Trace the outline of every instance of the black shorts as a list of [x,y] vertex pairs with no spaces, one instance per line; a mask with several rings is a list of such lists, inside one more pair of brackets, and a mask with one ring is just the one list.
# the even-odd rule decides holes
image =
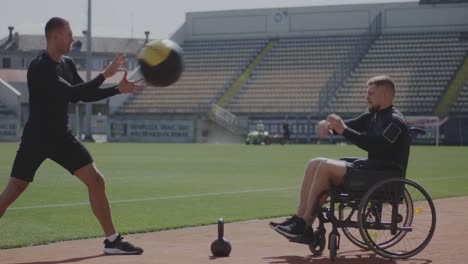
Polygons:
[[346,172],[344,177],[351,177],[351,174],[352,176],[355,170],[354,165],[354,164],[350,162],[346,161],[345,160],[346,166]]
[[377,183],[389,178],[404,177],[401,170],[393,166],[384,163],[380,163],[377,161],[369,161],[367,164],[367,160],[363,160],[363,163],[356,164],[354,163],[346,162],[346,173],[344,177],[343,183],[343,187],[348,191],[361,192],[366,192],[373,186]]
[[19,148],[16,155],[11,173],[11,177],[17,178],[31,183],[37,170],[44,160],[48,158],[54,161],[66,169],[72,174],[77,170],[93,162],[91,155],[81,142],[74,137],[71,133],[67,133],[64,137],[50,141],[33,140],[30,138],[23,137]]

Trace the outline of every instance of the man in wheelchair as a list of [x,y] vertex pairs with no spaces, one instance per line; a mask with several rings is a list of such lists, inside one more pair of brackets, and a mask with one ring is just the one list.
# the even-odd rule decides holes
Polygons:
[[[319,122],[317,126],[317,135],[321,137],[332,134],[339,134],[360,148],[368,152],[368,159],[361,162],[372,164],[381,161],[387,161],[391,163],[395,163],[403,168],[407,166],[408,153],[410,141],[406,140],[408,131],[404,116],[393,106],[396,85],[390,77],[384,75],[372,77],[368,80],[367,101],[369,111],[353,119],[344,121],[337,114],[330,114],[326,119]],[[323,158],[316,158],[309,161],[305,169],[300,194],[300,202],[296,214],[280,223],[269,223],[273,229],[290,240],[299,239],[312,241],[314,234],[311,227],[318,213],[315,209],[318,203],[320,209],[327,199],[327,195],[319,195],[337,187],[342,187],[345,182],[353,182],[355,163],[343,160],[338,160]]]

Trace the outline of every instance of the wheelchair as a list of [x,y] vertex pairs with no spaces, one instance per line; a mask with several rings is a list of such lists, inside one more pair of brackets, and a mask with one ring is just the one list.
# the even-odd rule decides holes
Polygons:
[[[391,162],[374,161],[352,158],[341,158],[345,161],[352,162],[355,169],[352,177],[352,181],[345,178],[343,186],[333,188],[329,191],[320,194],[312,214],[317,216],[318,227],[314,232],[313,241],[305,242],[314,255],[321,255],[325,249],[326,241],[326,234],[325,223],[330,223],[332,229],[328,236],[328,247],[331,260],[335,260],[340,244],[340,229],[348,240],[360,248],[370,250],[385,258],[392,259],[403,259],[411,257],[422,251],[429,243],[435,231],[436,221],[436,214],[433,202],[428,193],[417,183],[405,178],[406,168]],[[409,147],[413,136],[417,134],[425,134],[423,129],[411,127],[407,137],[408,147],[402,157],[407,163],[409,155]],[[318,203],[324,195],[328,195],[327,201],[328,207],[319,208]]]

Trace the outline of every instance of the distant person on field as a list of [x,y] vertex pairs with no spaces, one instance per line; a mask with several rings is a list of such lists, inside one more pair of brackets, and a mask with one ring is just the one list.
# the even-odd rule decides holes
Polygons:
[[[404,116],[393,106],[396,85],[389,76],[376,76],[368,80],[367,97],[368,111],[353,119],[344,121],[337,114],[331,114],[324,120],[320,121],[317,127],[318,138],[333,134],[341,135],[362,149],[368,152],[368,159],[375,161],[382,160],[394,162],[405,168],[407,160],[401,154],[408,148],[408,144],[404,139],[408,132]],[[315,219],[317,212],[312,211],[317,201],[320,208],[322,207],[327,197],[325,196],[318,202],[318,196],[323,192],[329,191],[334,186],[342,186],[345,178],[350,176],[348,180],[353,181],[353,164],[345,161],[325,158],[316,158],[309,161],[305,170],[300,193],[300,201],[296,214],[281,223],[270,223],[271,227],[284,236],[293,240],[297,238],[313,239],[313,234],[311,226]]]
[[283,139],[285,142],[289,142],[290,138],[290,134],[289,125],[287,122],[285,122],[282,124],[283,132]]
[[98,220],[107,238],[104,242],[104,254],[141,254],[144,250],[128,242],[116,231],[112,221],[109,203],[105,189],[104,177],[97,168],[89,152],[72,133],[68,125],[68,103],[75,103],[79,101],[88,102],[98,101],[122,93],[129,93],[141,90],[143,86],[128,80],[126,71],[118,85],[110,88],[99,88],[106,78],[114,76],[126,60],[122,54],[117,55],[110,65],[100,74],[89,82],[84,82],[78,74],[74,62],[68,57],[62,56],[70,51],[73,40],[69,22],[62,18],[54,17],[47,22],[45,29],[47,44],[46,50],[41,51],[31,63],[27,73],[27,79],[29,92],[30,112],[29,119],[26,123],[7,186],[0,195],[0,218],[6,210],[23,192],[33,180],[36,171],[45,159],[49,158],[60,165],[84,183],[88,189],[90,202],[94,214]]
[[259,121],[256,125],[256,130],[260,132],[264,132],[265,130],[265,129],[264,125],[262,121]]

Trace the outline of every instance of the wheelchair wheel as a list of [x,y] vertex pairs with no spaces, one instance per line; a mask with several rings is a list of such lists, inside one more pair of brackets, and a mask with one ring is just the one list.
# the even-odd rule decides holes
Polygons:
[[[342,227],[343,235],[344,233],[345,237],[355,245],[360,248],[364,249],[368,249],[367,244],[363,241],[361,236],[359,232],[359,229],[355,228],[346,227]],[[352,208],[346,207],[339,207],[339,221],[343,221],[349,217],[351,221],[353,221],[357,222],[357,210]]]
[[[404,195],[403,200],[399,209],[399,213],[403,219],[403,225],[410,225],[412,220],[413,205],[411,197],[408,191],[404,189]],[[366,242],[363,240],[359,230],[359,228],[349,227],[342,227],[342,230],[345,236],[355,245],[360,248],[365,249],[369,249]],[[339,220],[343,221],[348,218],[353,222],[358,222],[358,216],[357,209],[348,207],[339,207]],[[387,248],[399,242],[404,236],[406,232],[400,231],[399,234],[392,237],[387,241],[381,241],[378,246],[382,248]],[[372,212],[368,212],[368,215],[366,219],[367,222],[373,222],[375,217]],[[375,236],[377,231],[374,230],[369,232],[371,232],[371,236]]]
[[363,239],[367,246],[379,255],[391,259],[402,259],[411,257],[417,254],[425,248],[430,241],[435,231],[436,219],[435,207],[432,200],[427,192],[418,184],[410,180],[398,178],[392,178],[378,183],[371,188],[365,195],[359,207],[358,218],[358,223],[359,231]]

